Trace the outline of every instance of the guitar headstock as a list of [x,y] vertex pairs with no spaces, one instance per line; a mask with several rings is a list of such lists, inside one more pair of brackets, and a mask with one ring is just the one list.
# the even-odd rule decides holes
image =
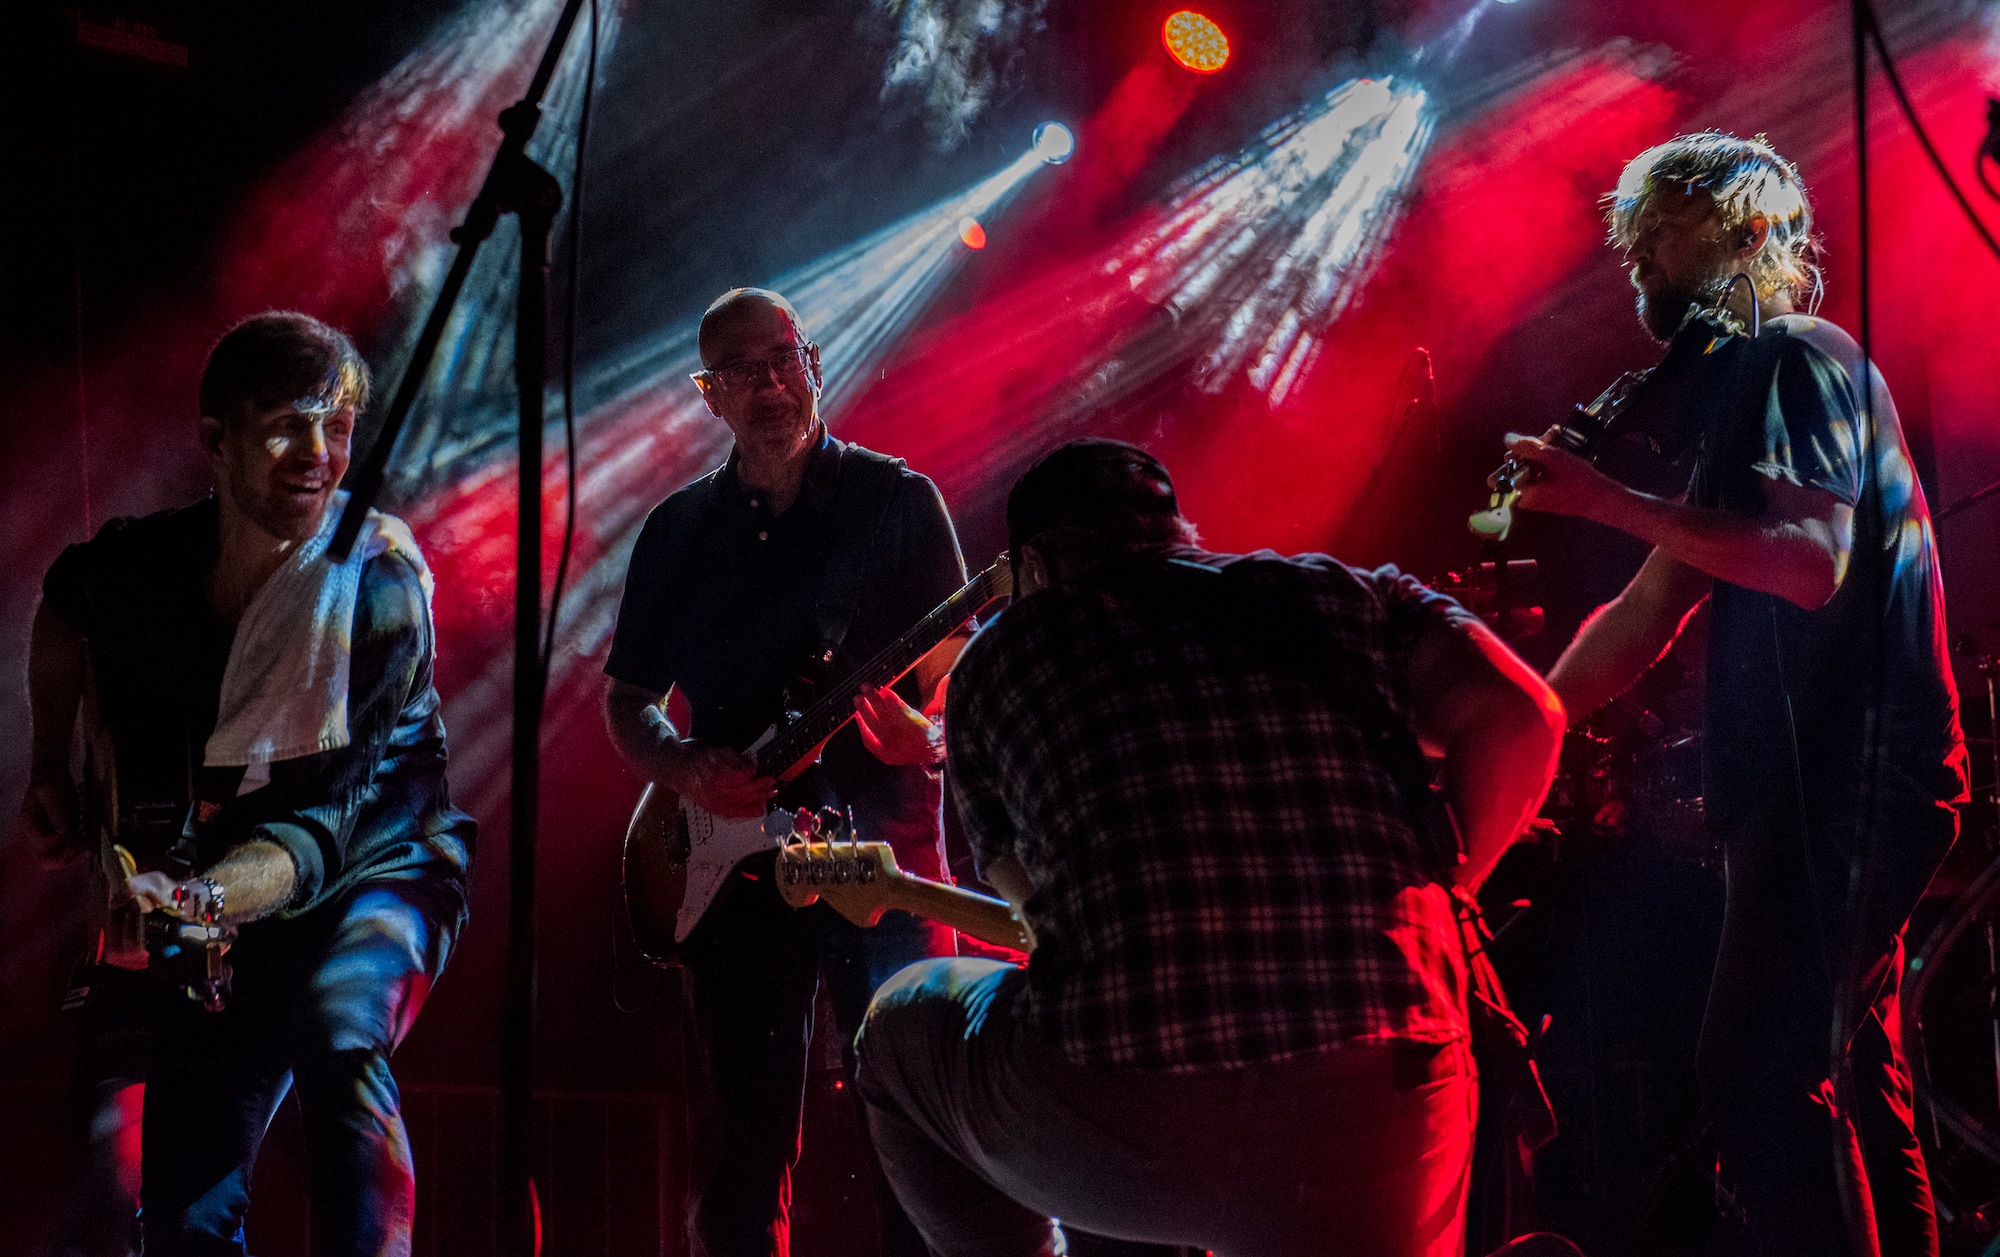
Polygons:
[[844,819],[829,810],[800,812],[792,832],[778,841],[774,876],[783,901],[797,910],[822,899],[848,921],[865,928],[876,924],[888,909],[906,910],[1000,947],[1026,952],[1033,949],[1032,933],[1016,911],[1002,900],[900,871],[892,849],[886,843],[858,840],[850,819]]
[[886,898],[889,886],[902,876],[888,843],[831,841],[803,838],[781,844],[777,855],[776,878],[782,899],[796,910],[822,898],[845,918],[863,927],[874,925],[889,905]]

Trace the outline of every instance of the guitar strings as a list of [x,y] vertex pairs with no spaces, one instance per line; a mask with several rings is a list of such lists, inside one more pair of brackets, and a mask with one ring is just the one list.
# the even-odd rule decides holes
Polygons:
[[969,603],[982,604],[990,598],[995,576],[990,567],[831,689],[800,720],[771,741],[757,757],[759,775],[774,776],[787,769],[853,717],[853,699],[865,683],[872,688],[889,683],[916,661],[901,662],[913,643],[945,623],[956,623],[972,614],[962,609]]

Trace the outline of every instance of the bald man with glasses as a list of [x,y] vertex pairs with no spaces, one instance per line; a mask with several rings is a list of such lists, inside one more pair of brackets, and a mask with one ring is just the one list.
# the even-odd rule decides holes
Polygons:
[[[926,877],[942,876],[940,686],[963,640],[948,639],[895,688],[861,691],[856,722],[829,741],[818,763],[791,782],[762,777],[742,751],[787,709],[787,687],[816,659],[826,680],[839,679],[908,629],[966,582],[951,518],[933,482],[893,459],[832,438],[818,412],[822,363],[794,308],[777,292],[745,288],[724,293],[702,316],[695,386],[735,440],[728,461],[655,507],[634,547],[607,671],[606,720],[621,755],[640,774],[719,816],[756,816],[772,805],[850,808],[863,836],[891,843],[901,867]],[[707,1151],[714,1166],[694,1212],[695,1232],[711,1257],[781,1257],[789,1251],[790,1172],[797,1161],[814,1000],[825,981],[851,1073],[853,1038],[874,988],[909,962],[953,951],[951,935],[898,911],[864,930],[821,904],[796,912],[782,904],[767,853],[740,864],[682,948],[680,958],[693,982],[696,1029],[721,1126]],[[926,1252],[875,1169],[885,1255]],[[684,729],[668,721],[665,699],[677,689],[691,714]]]

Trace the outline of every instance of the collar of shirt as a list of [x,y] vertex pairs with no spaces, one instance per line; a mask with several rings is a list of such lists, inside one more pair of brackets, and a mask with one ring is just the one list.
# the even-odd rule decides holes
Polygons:
[[[793,507],[804,506],[816,514],[825,511],[832,502],[837,488],[843,443],[832,437],[823,420],[818,422],[819,438],[808,452],[806,466],[799,496]],[[733,447],[715,483],[717,495],[722,502],[742,507],[766,516],[771,515],[767,492],[744,486],[738,475],[739,452]]]

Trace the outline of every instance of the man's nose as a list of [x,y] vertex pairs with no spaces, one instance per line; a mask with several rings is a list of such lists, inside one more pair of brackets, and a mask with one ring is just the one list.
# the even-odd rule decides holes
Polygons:
[[324,425],[316,421],[309,424],[306,429],[306,438],[303,444],[303,451],[311,456],[315,462],[325,461],[328,455],[328,445]]

